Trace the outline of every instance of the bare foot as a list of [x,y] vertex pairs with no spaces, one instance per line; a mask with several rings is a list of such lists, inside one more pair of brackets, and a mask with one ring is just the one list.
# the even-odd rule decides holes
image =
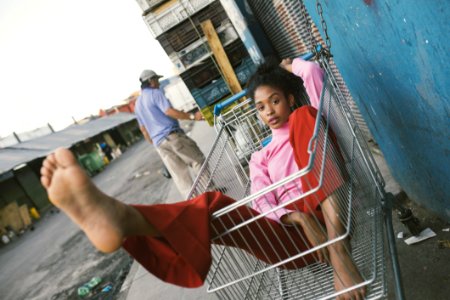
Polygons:
[[[352,259],[348,253],[341,245],[331,245],[329,251],[331,261],[334,271],[334,283],[336,291],[340,291],[347,288],[351,287],[363,282],[363,280],[359,272]],[[338,296],[336,299],[341,300],[364,300],[366,291],[364,287],[362,287],[348,292]]]
[[[121,245],[125,236],[142,233],[155,233],[152,226],[148,224],[139,212],[132,207],[127,205],[104,194],[97,188],[79,165],[73,155],[69,150],[60,148],[46,158],[41,169],[41,182],[46,189],[50,200],[54,205],[64,211],[85,233],[94,246],[99,250],[106,253],[112,252],[118,249]],[[130,220],[136,220],[133,224]],[[138,224],[137,228],[133,227]]]

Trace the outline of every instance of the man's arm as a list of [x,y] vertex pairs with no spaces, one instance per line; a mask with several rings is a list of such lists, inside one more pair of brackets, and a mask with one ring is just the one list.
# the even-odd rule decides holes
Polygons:
[[156,90],[153,95],[154,97],[154,102],[158,107],[160,110],[164,112],[167,116],[177,120],[203,120],[203,116],[200,112],[194,113],[196,114],[190,113],[186,113],[173,108],[171,105],[169,100],[165,97],[164,93],[160,90]]
[[151,144],[153,144],[153,142],[148,133],[145,127],[146,126],[140,125],[140,130],[142,133],[145,139]]
[[199,111],[194,114],[188,113],[183,112],[170,107],[165,112],[166,115],[174,119],[181,120],[197,120],[195,121],[203,120],[203,116],[202,115]]

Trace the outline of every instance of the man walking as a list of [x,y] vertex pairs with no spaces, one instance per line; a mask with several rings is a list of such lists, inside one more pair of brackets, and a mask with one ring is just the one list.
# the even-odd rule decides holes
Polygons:
[[205,157],[195,142],[188,137],[180,127],[178,120],[202,120],[203,118],[200,112],[194,113],[187,113],[174,109],[160,88],[159,78],[163,77],[150,70],[143,70],[140,76],[141,88],[141,95],[136,102],[135,111],[140,128],[146,140],[155,145],[155,147],[164,163],[167,167],[179,191],[183,197],[187,196],[192,186],[193,182],[189,170],[190,166],[193,170],[197,175],[205,159]]

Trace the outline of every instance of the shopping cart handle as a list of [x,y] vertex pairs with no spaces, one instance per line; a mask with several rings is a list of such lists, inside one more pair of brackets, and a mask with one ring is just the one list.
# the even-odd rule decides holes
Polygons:
[[261,141],[261,146],[264,147],[268,145],[271,141],[272,140],[272,136],[269,136],[267,137]]
[[315,55],[314,53],[310,52],[308,53],[307,53],[300,57],[304,60],[311,60]]
[[[215,116],[219,116],[224,108],[232,104],[241,98],[245,96],[246,92],[246,88],[240,92],[234,95],[222,102],[215,105],[214,108],[214,114]],[[311,52],[308,52],[300,57],[304,60],[311,60],[314,56],[315,54]]]
[[224,108],[232,104],[241,98],[245,96],[246,92],[246,89],[245,89],[240,92],[232,96],[226,100],[214,106],[214,114],[217,116],[219,116],[223,108]]

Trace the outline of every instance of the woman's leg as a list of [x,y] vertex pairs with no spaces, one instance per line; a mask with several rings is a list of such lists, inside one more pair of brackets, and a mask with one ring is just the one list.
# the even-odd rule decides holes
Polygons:
[[[317,188],[320,184],[320,188],[309,196],[304,198],[304,211],[310,214],[322,214],[326,227],[328,241],[345,234],[345,228],[340,217],[341,213],[336,195],[339,188],[344,185],[347,176],[342,155],[337,144],[334,134],[330,127],[326,136],[322,125],[315,145],[316,156],[311,170],[301,180],[303,192],[307,192]],[[305,106],[293,112],[290,118],[290,141],[294,151],[294,156],[300,170],[308,165],[310,155],[308,151],[309,144],[314,132],[317,115],[317,109]],[[327,247],[330,262],[334,270],[334,283],[337,291],[353,286],[363,281],[361,276],[351,257],[350,245],[347,238],[336,242]],[[339,296],[338,299],[364,299],[365,290],[360,288]],[[317,217],[315,220],[308,218],[309,222],[317,222]]]
[[[240,248],[268,263],[277,263],[303,251],[306,247],[303,240],[293,228],[285,228],[275,221],[264,218],[255,219],[259,213],[244,205],[237,208],[219,218],[212,218],[215,212],[234,203],[234,200],[218,192],[209,192],[190,200],[169,204],[147,205],[127,205],[102,193],[84,172],[70,151],[59,148],[55,153],[48,156],[43,163],[41,180],[48,193],[51,202],[65,212],[86,234],[96,248],[104,252],[112,252],[122,246],[150,272],[164,281],[186,287],[197,287],[203,284],[211,263],[211,238],[214,243]],[[284,267],[291,269],[300,267],[313,260],[308,256],[286,263]],[[229,229],[248,221],[246,225],[229,233]]]
[[[357,284],[363,282],[363,280],[351,256],[351,249],[348,239],[344,239],[331,244],[328,248],[330,262],[334,270],[334,284],[337,291],[339,291]],[[327,231],[328,239],[332,240],[341,236],[345,233],[345,229],[340,218],[340,209],[335,195],[331,195],[321,205],[325,221]],[[365,292],[365,288],[360,288],[339,296],[337,300],[352,299],[360,300],[364,299]]]
[[106,253],[114,251],[121,247],[124,237],[131,235],[141,235],[156,236],[157,232],[151,224],[147,222],[136,209],[104,194],[97,188],[79,165],[73,155],[69,150],[60,148],[46,158],[41,169],[41,182],[48,192],[48,196],[51,202],[66,213],[86,234],[95,247],[99,250]]
[[124,248],[142,265],[150,272],[164,281],[187,287],[197,287],[203,283],[208,273],[212,261],[211,244],[217,244],[241,249],[267,263],[274,264],[286,260],[290,260],[281,267],[288,269],[294,269],[302,267],[314,261],[313,255],[307,255],[292,261],[291,256],[297,255],[307,249],[303,235],[294,227],[287,228],[270,219],[259,217],[259,213],[245,205],[237,207],[219,217],[214,217],[215,212],[235,204],[234,200],[218,192],[208,192],[189,200],[171,204],[139,205],[135,206],[144,217],[153,223],[162,238],[156,239],[143,236],[128,237],[124,243]]

